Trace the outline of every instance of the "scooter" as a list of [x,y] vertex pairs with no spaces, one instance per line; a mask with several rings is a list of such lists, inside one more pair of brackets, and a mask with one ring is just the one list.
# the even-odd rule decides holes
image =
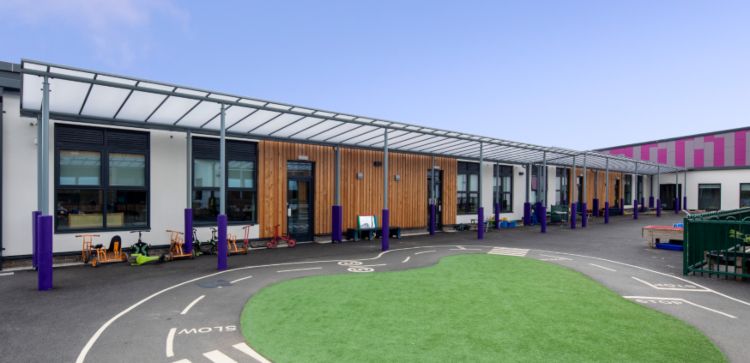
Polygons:
[[194,257],[192,253],[185,253],[183,248],[184,244],[183,232],[172,230],[166,230],[166,232],[170,233],[170,241],[169,256],[169,260],[182,259],[186,258],[193,259]]

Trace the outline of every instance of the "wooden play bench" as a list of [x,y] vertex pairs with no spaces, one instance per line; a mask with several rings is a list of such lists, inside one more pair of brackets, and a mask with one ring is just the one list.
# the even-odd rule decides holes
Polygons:
[[679,241],[683,241],[683,228],[668,226],[658,226],[650,225],[642,228],[642,234],[651,248],[656,248],[656,243],[667,243],[671,240]]
[[[377,218],[374,216],[358,216],[357,219],[356,229],[347,229],[344,237],[348,240],[358,241],[361,239],[371,240],[382,236],[382,230],[377,225]],[[400,239],[401,235],[401,228],[399,227],[389,226],[389,236],[395,238]]]

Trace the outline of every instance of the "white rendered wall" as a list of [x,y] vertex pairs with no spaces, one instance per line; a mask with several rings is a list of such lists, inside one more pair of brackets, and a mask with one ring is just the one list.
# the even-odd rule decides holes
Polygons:
[[[523,205],[525,200],[525,169],[520,166],[513,166],[513,198],[512,202],[513,210],[511,213],[501,213],[500,218],[506,218],[509,220],[520,220],[523,216]],[[484,215],[485,219],[489,219],[494,215],[493,210],[494,192],[493,194],[494,184],[494,179],[493,172],[495,164],[490,162],[484,162],[481,169],[482,175],[481,205],[484,209]],[[457,214],[456,223],[471,223],[471,221],[477,219],[477,214]],[[519,175],[522,171],[524,175]]]
[[[31,212],[37,209],[37,155],[35,118],[20,118],[19,99],[18,94],[5,92],[3,107],[6,112],[3,117],[3,237],[4,256],[31,255],[31,239]],[[150,232],[143,233],[143,240],[153,245],[165,245],[169,243],[168,229],[184,231],[184,210],[187,204],[186,147],[186,133],[150,130]],[[81,239],[74,236],[82,232],[56,233],[53,239],[53,253],[81,251]],[[123,246],[128,247],[137,241],[137,235],[125,231],[95,232],[100,235],[94,242],[107,245],[113,235],[120,235],[123,240]],[[67,122],[53,122],[50,128],[50,212],[54,212],[54,124]],[[210,227],[198,228],[198,237],[202,240],[207,240],[211,237]],[[241,225],[235,226],[230,225],[227,232],[242,238],[244,234]],[[250,238],[259,238],[259,229],[257,225],[251,230]]]
[[[689,171],[687,174],[687,209],[698,209],[698,184],[721,184],[721,210],[727,210],[739,208],[739,197],[740,193],[739,189],[741,183],[750,183],[750,169],[736,169],[732,170],[719,170]],[[674,184],[675,177],[674,174],[662,174],[661,184]],[[684,183],[684,173],[678,173],[678,179],[680,184]]]

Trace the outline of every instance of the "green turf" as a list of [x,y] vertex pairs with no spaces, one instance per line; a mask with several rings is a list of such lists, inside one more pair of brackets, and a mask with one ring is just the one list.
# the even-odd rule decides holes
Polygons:
[[252,347],[274,362],[453,362],[500,361],[553,362],[725,362],[723,354],[698,330],[672,317],[630,302],[581,274],[555,265],[524,258],[487,255],[462,255],[444,258],[437,266],[405,271],[311,277],[284,282],[263,289],[250,300],[243,311],[241,319],[243,333]]

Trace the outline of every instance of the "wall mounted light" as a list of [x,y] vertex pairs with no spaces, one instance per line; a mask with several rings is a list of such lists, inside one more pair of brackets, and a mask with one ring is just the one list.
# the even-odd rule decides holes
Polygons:
[[360,171],[361,172],[357,172],[356,177],[358,180],[362,180],[364,177],[364,173]]
[[398,182],[399,180],[400,182],[401,178],[399,174],[395,174],[397,175],[394,175],[394,180]]

